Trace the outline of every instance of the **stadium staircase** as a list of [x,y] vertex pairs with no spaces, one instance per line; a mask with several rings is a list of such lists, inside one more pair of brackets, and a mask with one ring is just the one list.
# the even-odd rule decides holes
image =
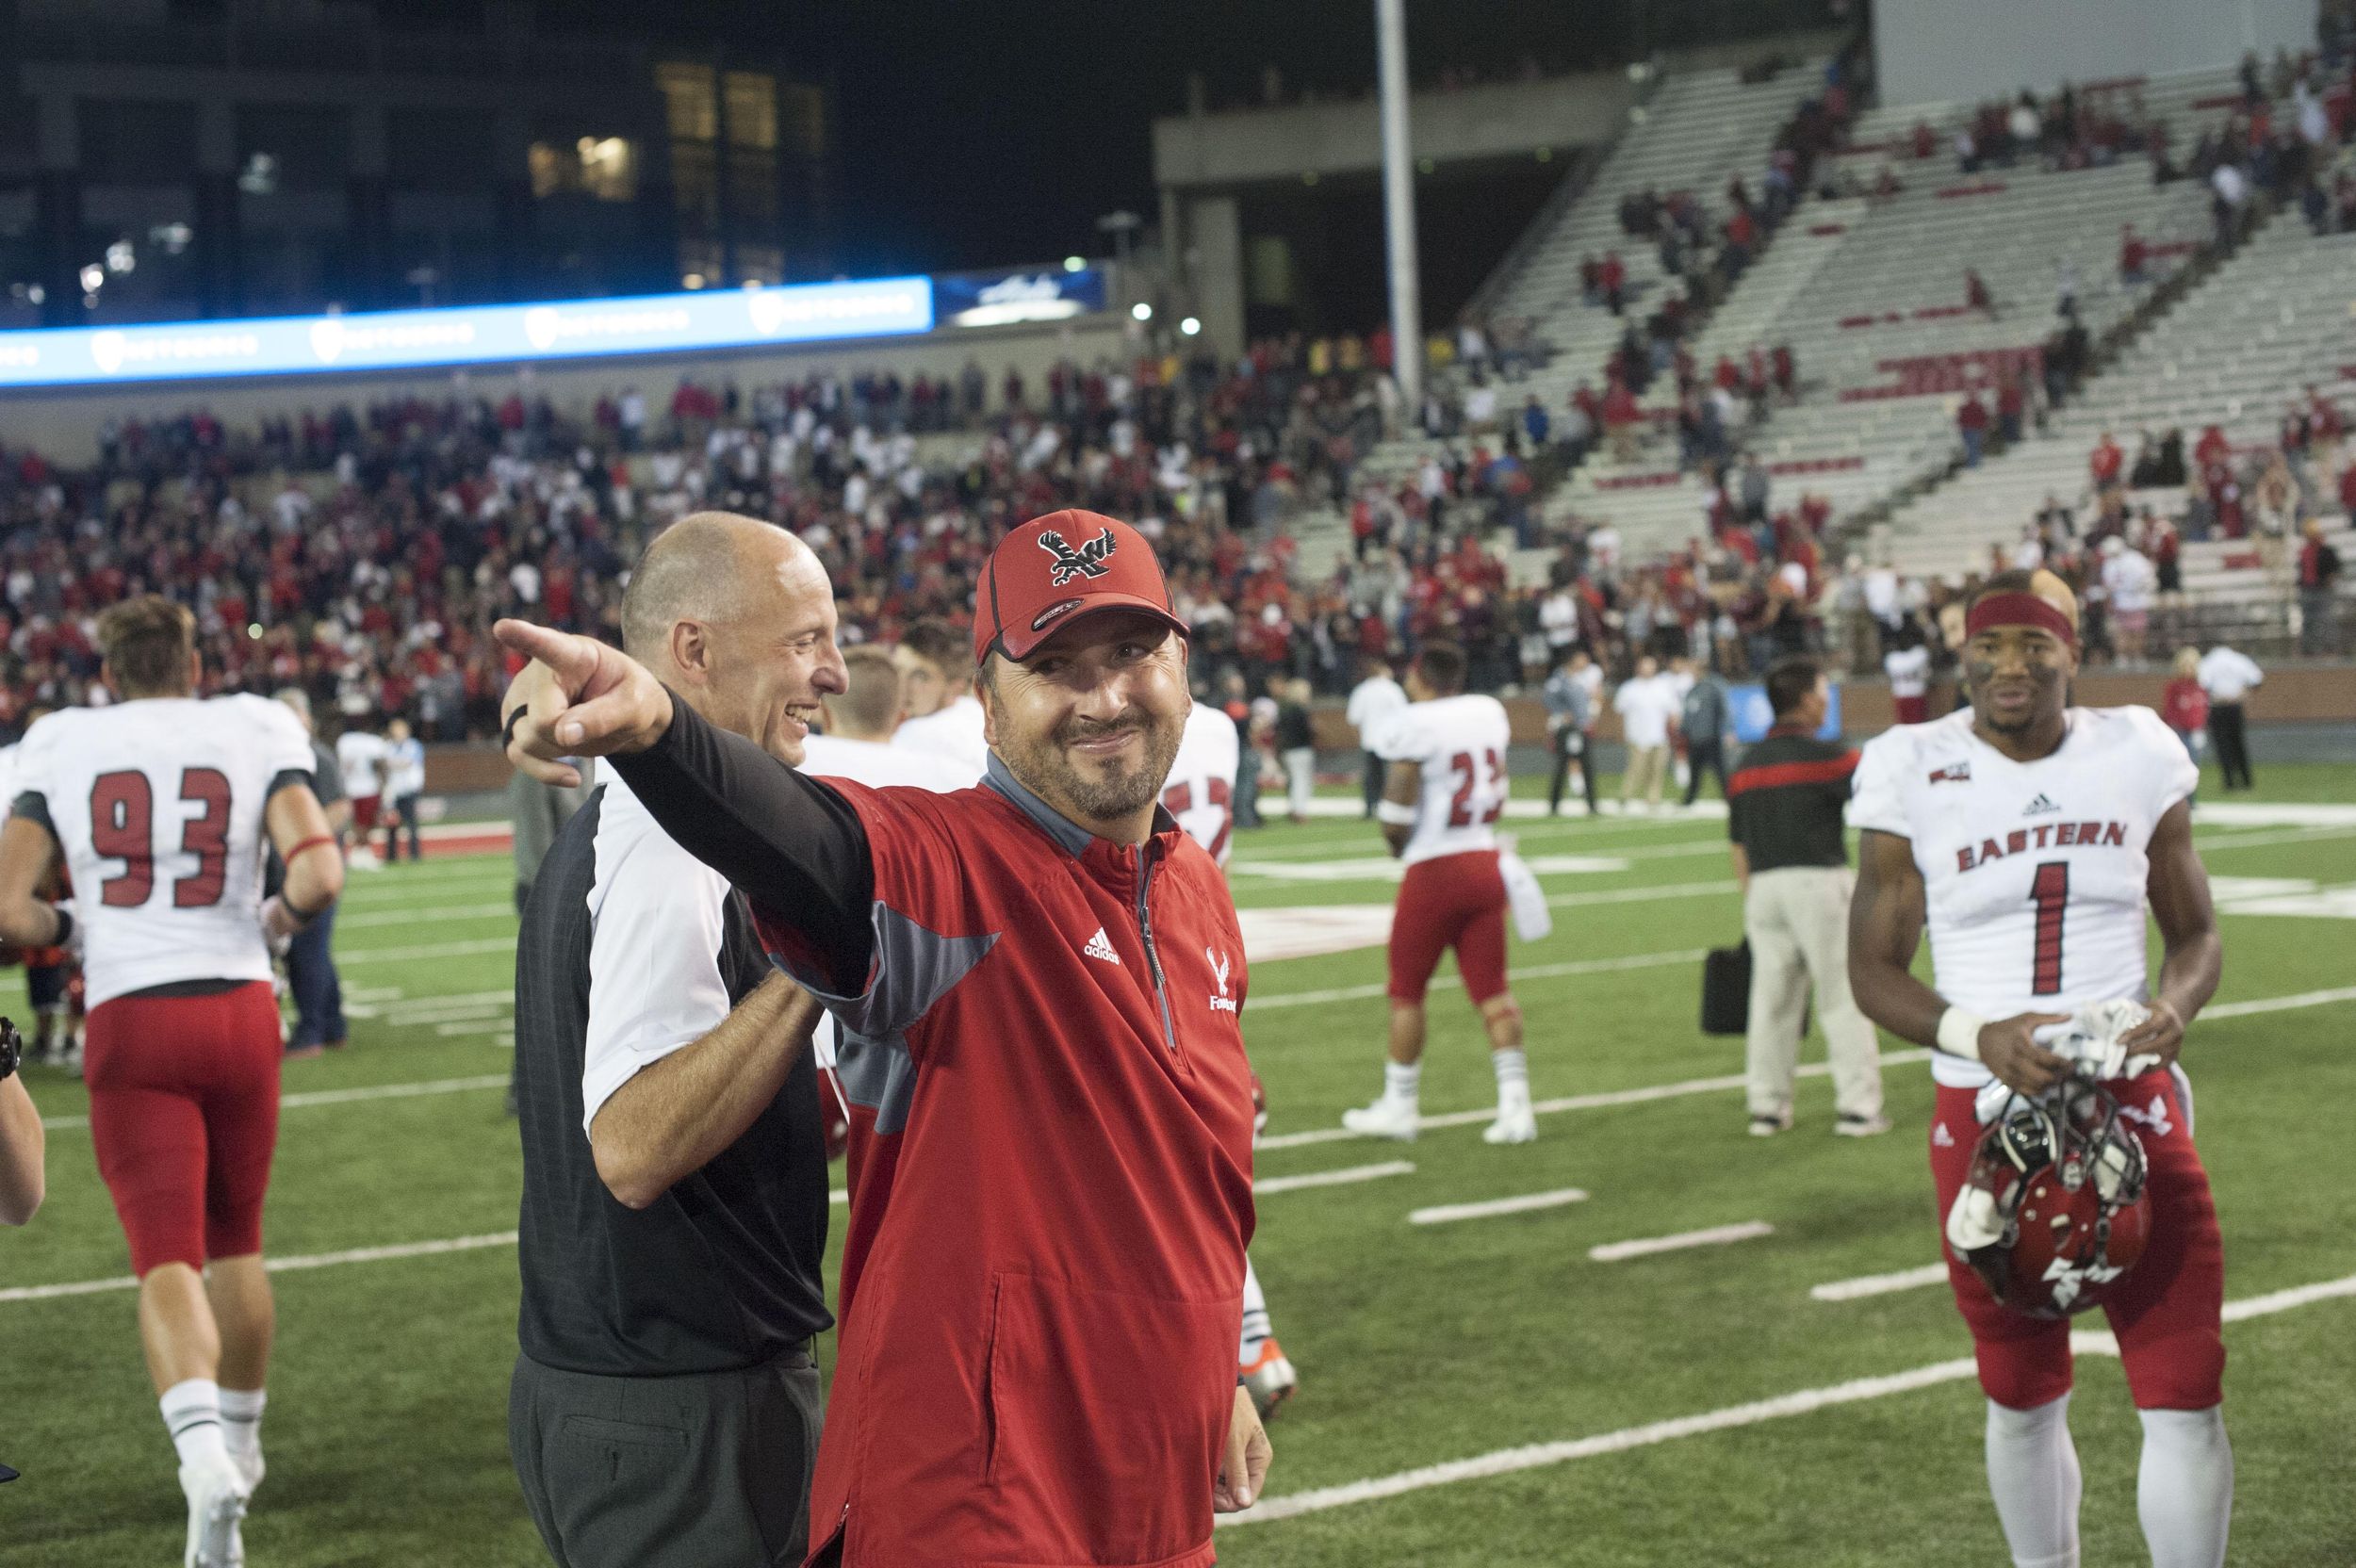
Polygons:
[[[1913,575],[1945,574],[1985,568],[1995,547],[2011,546],[2050,496],[2084,515],[2092,498],[2088,454],[2108,431],[2133,458],[2139,437],[2181,429],[2187,452],[2205,426],[2217,424],[2238,455],[2275,446],[2283,412],[2312,385],[2356,423],[2356,317],[2350,314],[2351,280],[2356,278],[2356,235],[2314,236],[2293,213],[2269,220],[2131,344],[2039,433],[1906,505],[1872,535],[1874,555]],[[2284,646],[2293,637],[2288,589],[2296,546],[2275,547],[2249,539],[2185,544],[2181,558],[2186,598],[2203,631],[2260,648]],[[2188,494],[2180,486],[2132,491],[2130,505],[2181,517]],[[2346,557],[2353,543],[2346,517],[2334,517],[2334,545]],[[2321,506],[2336,514],[2330,476],[2322,476]]]
[[[1622,233],[1618,215],[1623,198],[1651,188],[1664,196],[1678,190],[1692,191],[1714,217],[1723,217],[1725,187],[1738,173],[1758,191],[1774,138],[1803,99],[1822,85],[1821,61],[1795,66],[1762,83],[1744,84],[1731,69],[1675,74],[1663,79],[1573,201],[1548,204],[1482,291],[1491,318],[1529,318],[1546,362],[1518,381],[1495,380],[1500,419],[1515,417],[1526,398],[1534,394],[1559,421],[1579,381],[1603,384],[1603,366],[1628,320],[1642,320],[1675,284],[1661,269],[1655,246]],[[1350,547],[1346,517],[1328,508],[1304,513],[1291,525],[1302,570],[1319,578]],[[1432,453],[1444,453],[1451,444],[1415,432],[1376,446],[1357,467],[1360,481],[1396,485]],[[1584,302],[1579,273],[1582,259],[1616,251],[1627,270],[1626,318]]]
[[[2209,232],[2206,186],[2189,179],[2156,188],[2142,157],[2106,168],[2053,172],[2026,164],[1959,173],[1948,137],[1972,106],[1929,105],[1868,111],[1830,167],[1847,189],[1870,190],[1886,164],[1904,188],[1890,198],[1809,199],[1707,327],[1694,355],[1705,378],[1722,350],[1742,362],[1751,346],[1791,345],[1803,390],[1798,402],[1775,406],[1738,442],[1759,453],[1775,477],[1778,510],[1805,490],[1824,496],[1840,524],[1947,472],[1960,452],[1953,413],[1967,386],[1992,392],[1998,367],[2039,347],[2059,323],[2054,313],[2061,279],[2072,278],[2080,317],[2098,344],[2117,336],[2169,278],[2194,263]],[[1546,516],[1612,521],[1628,560],[1683,547],[1701,531],[1705,488],[1699,476],[1677,471],[1674,441],[1659,431],[1628,464],[1591,460],[1546,502]],[[2233,72],[2223,68],[2137,83],[2146,116],[2166,122],[2181,156],[2208,126],[2223,124],[2236,101]],[[2131,290],[2116,271],[2120,224],[2132,221],[2151,249],[2147,284]],[[1976,268],[1995,299],[1993,317],[1965,308],[1965,269]],[[1913,159],[1909,132],[1921,120],[1939,133],[1935,156]],[[1671,387],[1651,400],[1664,418],[1675,405]]]

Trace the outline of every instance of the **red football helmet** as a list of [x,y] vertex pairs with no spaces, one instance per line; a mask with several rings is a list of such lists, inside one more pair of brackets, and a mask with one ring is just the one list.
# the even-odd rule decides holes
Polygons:
[[2150,1233],[2151,1205],[2145,1188],[2147,1167],[2143,1147],[2109,1093],[2096,1084],[2073,1078],[2036,1100],[2014,1095],[1983,1135],[1950,1226],[1951,1246],[1962,1228],[1995,1239],[1956,1250],[2004,1305],[2035,1317],[2062,1318],[2098,1305],[2141,1257]]

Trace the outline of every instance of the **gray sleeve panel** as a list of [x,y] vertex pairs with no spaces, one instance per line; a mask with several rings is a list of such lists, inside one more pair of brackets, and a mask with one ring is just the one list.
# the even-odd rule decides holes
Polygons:
[[837,1072],[846,1097],[853,1103],[875,1110],[877,1134],[896,1134],[905,1128],[917,1071],[904,1037],[897,1036],[885,1039],[869,1039],[845,1030],[839,1043]]
[[984,958],[1000,938],[995,932],[959,938],[942,937],[879,901],[872,906],[875,960],[866,990],[851,998],[828,992],[820,982],[821,977],[780,963],[806,988],[838,1018],[844,1029],[844,1076],[847,1089],[851,1041],[891,1041],[905,1053],[905,1033]]

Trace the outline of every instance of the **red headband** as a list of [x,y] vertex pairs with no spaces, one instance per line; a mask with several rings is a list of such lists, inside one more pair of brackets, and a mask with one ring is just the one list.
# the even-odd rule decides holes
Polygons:
[[2076,646],[2077,629],[2063,612],[2040,596],[2023,591],[1985,595],[1971,607],[1966,621],[1967,637],[1975,637],[1988,630],[2005,626],[2029,627],[2048,632],[2067,645]]

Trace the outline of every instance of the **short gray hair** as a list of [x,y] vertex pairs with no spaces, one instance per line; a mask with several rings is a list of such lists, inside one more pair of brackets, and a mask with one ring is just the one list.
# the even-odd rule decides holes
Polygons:
[[674,625],[683,618],[724,623],[743,612],[744,577],[740,565],[740,546],[746,531],[775,526],[735,514],[709,510],[682,517],[656,537],[645,549],[624,595],[621,616],[625,651],[644,662],[661,653]]

